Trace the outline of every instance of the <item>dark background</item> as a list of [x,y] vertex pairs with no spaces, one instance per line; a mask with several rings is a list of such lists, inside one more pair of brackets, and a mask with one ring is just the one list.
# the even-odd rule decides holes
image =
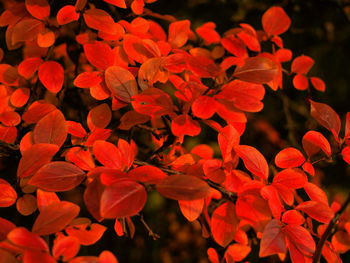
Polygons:
[[[326,91],[322,93],[312,89],[311,94],[313,100],[326,103],[333,107],[339,114],[344,125],[345,114],[350,108],[350,67],[349,63],[350,55],[350,0],[333,1],[329,0],[292,0],[288,1],[254,0],[159,0],[145,7],[161,14],[170,14],[179,19],[189,19],[193,30],[205,22],[210,21],[215,22],[217,26],[217,31],[221,34],[243,22],[250,24],[256,29],[261,29],[261,16],[272,5],[282,6],[293,22],[289,31],[283,34],[284,46],[293,51],[293,57],[303,54],[311,56],[315,60],[315,64],[308,75],[320,77],[326,82]],[[176,202],[164,199],[154,192],[149,194],[147,205],[143,212],[144,218],[149,226],[162,237],[155,241],[148,237],[148,232],[140,222],[139,217],[132,218],[136,225],[136,233],[133,239],[126,237],[115,237],[112,220],[102,222],[109,227],[102,240],[93,246],[87,247],[82,247],[80,255],[96,255],[105,248],[114,252],[120,262],[207,262],[206,255],[206,249],[211,246],[217,249],[222,256],[225,251],[209,239],[205,240],[201,236],[199,224],[187,222],[180,213]],[[265,108],[261,113],[248,116],[252,120],[265,120],[275,129],[284,143],[288,144],[286,121],[281,100],[277,93],[268,89],[264,100]],[[319,164],[323,172],[318,178],[326,186],[329,196],[346,193],[350,190],[349,170],[342,160],[338,159],[334,164]],[[279,149],[277,146],[271,143],[265,134],[253,126],[248,126],[247,131],[242,138],[242,143],[246,142],[260,149],[270,162]],[[311,128],[321,131],[329,138],[329,133],[315,124],[312,119],[291,111],[292,116],[296,123],[295,136],[299,142],[306,131]],[[284,93],[300,108],[308,112],[308,106],[304,101],[307,95],[307,91],[297,91],[292,87],[290,78],[284,81]],[[0,43],[5,52],[5,60],[1,63],[18,64],[18,51],[7,52],[4,43],[4,36],[5,28],[0,28]],[[186,139],[185,143],[189,148],[198,142],[212,144],[216,143],[216,135],[208,131],[196,139]],[[24,222],[30,227],[34,218],[28,217],[10,218],[18,213],[12,208],[0,210],[0,215],[22,224]],[[278,262],[277,258],[259,259],[257,254],[258,246],[253,244],[253,251],[247,260],[254,262]],[[52,3],[53,8],[52,13],[56,14],[58,7],[67,3],[74,4],[75,1],[56,1]],[[350,262],[350,254],[342,255],[343,262]],[[290,64],[286,63],[285,67],[289,70]],[[167,23],[158,21],[166,27]],[[100,1],[95,1],[98,6]]]

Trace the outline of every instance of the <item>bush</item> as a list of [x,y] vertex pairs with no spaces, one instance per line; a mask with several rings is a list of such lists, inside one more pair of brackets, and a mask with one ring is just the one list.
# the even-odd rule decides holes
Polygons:
[[[115,241],[134,237],[136,246],[144,247],[143,255],[128,256],[135,261],[165,261],[170,257],[175,262],[183,260],[219,262],[256,261],[266,257],[270,260],[300,262],[320,262],[321,256],[328,262],[341,262],[341,255],[350,249],[349,187],[345,185],[338,194],[331,194],[321,176],[333,169],[346,173],[346,164],[350,164],[350,112],[343,119],[329,105],[317,99],[317,94],[325,91],[326,85],[321,78],[310,73],[315,60],[307,55],[296,55],[284,45],[282,35],[290,28],[291,19],[281,6],[272,6],[265,11],[261,19],[262,29],[258,30],[244,22],[220,35],[214,22],[206,22],[194,28],[189,20],[178,20],[173,16],[156,13],[144,6],[155,0],[113,0],[95,1],[79,0],[73,5],[44,0],[26,0],[25,2],[5,1],[0,20],[0,26],[6,27],[5,44],[1,50],[0,79],[0,154],[2,165],[0,184],[0,262],[71,262],[117,263],[116,256],[129,246]],[[143,228],[153,240],[163,239],[156,229],[166,229],[169,222],[172,234],[167,237],[168,244],[161,249],[153,247],[148,254]],[[199,241],[201,249],[178,256],[172,255],[181,242],[190,246]],[[181,216],[191,223],[191,230],[184,230],[188,225]],[[177,202],[180,209],[172,207]]]

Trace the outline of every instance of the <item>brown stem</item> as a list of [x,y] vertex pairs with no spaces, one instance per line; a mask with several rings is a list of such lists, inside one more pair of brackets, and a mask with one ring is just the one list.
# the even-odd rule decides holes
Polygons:
[[349,193],[346,200],[345,201],[341,207],[335,214],[331,221],[329,223],[326,229],[320,239],[317,245],[313,258],[313,263],[319,263],[320,261],[321,256],[323,247],[325,243],[331,234],[334,230],[337,224],[339,219],[344,212],[347,207],[350,203],[350,193]]
[[157,234],[153,232],[153,231],[148,225],[143,218],[142,214],[141,216],[140,214],[140,220],[145,227],[149,233],[149,237],[150,236],[154,239],[152,240],[156,240],[161,237]]

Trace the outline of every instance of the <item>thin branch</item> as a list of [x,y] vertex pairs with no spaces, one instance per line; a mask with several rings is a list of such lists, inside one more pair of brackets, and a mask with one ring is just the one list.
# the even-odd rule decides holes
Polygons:
[[335,214],[331,221],[329,222],[328,226],[321,237],[317,245],[313,259],[313,263],[319,263],[320,261],[321,256],[323,247],[325,243],[330,236],[333,232],[337,224],[339,219],[345,211],[345,210],[350,203],[350,193],[349,193],[346,200],[345,201],[341,207]]
[[143,215],[140,215],[140,220],[145,227],[148,231],[149,232],[149,236],[150,236],[154,239],[152,240],[156,240],[161,237],[157,234],[153,232],[153,231],[148,225],[143,218]]

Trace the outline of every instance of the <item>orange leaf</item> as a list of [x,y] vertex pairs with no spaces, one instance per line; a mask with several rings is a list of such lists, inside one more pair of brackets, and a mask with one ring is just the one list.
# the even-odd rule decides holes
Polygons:
[[32,175],[41,167],[47,163],[49,163],[54,155],[56,154],[59,149],[58,145],[42,143],[32,145],[28,150],[26,150],[23,154],[18,166],[17,171],[17,178],[23,178],[28,177]]
[[304,75],[300,74],[296,74],[293,79],[293,86],[298,90],[305,90],[309,87],[308,78]]
[[314,61],[311,57],[303,55],[296,57],[293,61],[291,67],[291,71],[298,74],[307,74],[309,70],[310,70],[314,63]]
[[309,131],[303,136],[302,141],[302,143],[304,150],[309,157],[310,157],[316,154],[321,150],[329,157],[330,157],[331,153],[331,149],[330,145],[328,141],[321,133],[314,131]]
[[17,137],[17,131],[16,127],[7,127],[0,124],[0,141],[3,141],[9,143],[14,143]]
[[190,21],[188,20],[183,20],[179,21],[173,22],[169,25],[168,42],[170,43],[173,48],[179,48],[186,44],[187,40],[188,40],[188,36],[190,32]]
[[38,34],[37,38],[37,42],[38,46],[44,48],[49,47],[53,45],[55,41],[55,36],[54,32],[46,28]]
[[94,142],[93,147],[93,153],[97,160],[103,165],[111,168],[120,169],[122,168],[122,162],[120,150],[113,144],[102,140],[98,140]]
[[93,8],[95,9],[91,9],[84,11],[83,16],[87,26],[93,29],[105,32],[112,35],[117,33],[117,29],[116,24],[111,16],[105,11],[101,9]]
[[277,35],[281,34],[288,30],[289,26],[290,28],[291,21],[290,19],[283,9],[280,7],[275,6],[270,8],[263,14],[262,21],[262,25],[264,30],[268,36]]
[[131,101],[131,97],[138,94],[138,90],[137,85],[135,78],[130,71],[126,69],[119,66],[113,66],[108,68],[105,72],[105,80],[108,88],[112,93],[113,96],[115,96],[122,101],[128,103]]
[[350,164],[350,147],[348,146],[347,146],[343,148],[341,152],[341,153],[343,160],[349,164]]
[[121,179],[111,185],[107,186],[102,195],[101,199],[101,203],[100,210],[102,217],[107,218],[111,218],[131,216],[135,215],[142,210],[145,204],[147,197],[147,192],[143,186],[135,182],[130,180]]
[[239,222],[235,212],[235,207],[233,203],[229,202],[226,202],[215,209],[212,215],[210,223],[211,231],[214,239],[220,246],[226,247],[233,239],[237,230]]
[[30,263],[34,263],[38,262],[45,263],[56,263],[56,260],[47,253],[37,250],[25,250],[23,256],[23,262]]
[[228,125],[222,129],[218,135],[218,141],[221,152],[221,154],[225,163],[231,160],[232,160],[232,151],[234,146],[238,145],[240,140],[240,136],[236,129],[230,124]]
[[328,199],[326,194],[321,188],[316,185],[312,183],[308,182],[304,187],[305,192],[306,192],[310,199],[314,201],[321,202],[328,206]]
[[38,75],[39,78],[42,84],[50,91],[54,93],[55,93],[59,92],[62,88],[64,80],[64,70],[62,66],[58,63],[54,61],[46,61],[39,66]]
[[196,29],[196,33],[202,37],[205,41],[205,44],[209,45],[211,44],[220,42],[220,35],[216,32],[215,27],[216,27],[215,23],[211,22],[207,22]]
[[79,138],[82,138],[86,136],[87,134],[87,133],[81,124],[77,122],[71,121],[66,121],[67,129],[67,133],[68,133]]
[[282,218],[282,222],[288,224],[302,225],[305,221],[305,219],[300,212],[297,211],[293,209],[291,210],[289,210],[284,213],[283,214]]
[[244,60],[244,64],[241,66],[237,66],[233,74],[234,76],[243,81],[259,84],[263,84],[271,81],[277,76],[278,72],[278,65],[272,60],[268,58],[264,57],[249,57]]
[[79,19],[79,13],[77,13],[75,7],[71,5],[64,5],[58,12],[56,17],[59,25],[64,25],[77,20]]
[[73,189],[81,183],[85,177],[85,173],[81,169],[76,166],[72,164],[67,162],[58,161],[56,162],[51,162],[41,167],[34,175],[29,181],[28,184],[36,186],[41,188],[47,191],[54,191],[52,192],[61,191],[67,191]]
[[50,14],[50,6],[47,0],[25,0],[25,4],[26,8],[31,15],[36,18],[40,20],[43,20],[47,18]]
[[120,8],[126,8],[126,5],[125,0],[103,0],[106,2],[116,6]]
[[114,63],[114,55],[110,46],[106,43],[98,41],[94,41],[96,42],[84,44],[83,46],[84,52],[89,63],[99,69],[103,69],[104,70],[113,65]]
[[38,216],[35,221],[32,229],[33,233],[40,235],[46,235],[53,234],[60,231],[65,228],[65,226],[69,224],[79,213],[80,207],[70,202],[64,201],[55,202],[43,208]]
[[341,124],[341,122],[338,114],[329,106],[327,104],[315,102],[311,100],[310,101],[311,110],[311,114],[318,122],[320,124],[327,129],[331,131],[337,141],[338,141],[338,135],[340,130]]
[[327,224],[333,218],[334,214],[334,212],[330,209],[328,205],[322,202],[314,201],[307,201],[298,205],[295,209],[300,210],[304,212],[310,216],[312,218],[322,223],[323,223]]
[[269,174],[269,170],[268,165],[265,158],[264,157],[260,152],[253,147],[246,145],[236,145],[238,146],[234,146],[234,150],[243,161],[245,165],[246,168],[255,175],[260,177],[264,179],[267,179]]
[[95,163],[91,154],[90,151],[82,149],[83,148],[77,147],[73,147],[75,148],[72,148],[68,151],[66,156],[67,160],[68,160],[76,165],[80,168],[84,170],[90,170],[94,168],[95,168]]
[[216,109],[215,105],[215,101],[212,97],[206,96],[199,96],[192,104],[192,111],[194,115],[195,116],[203,119],[207,119],[211,117],[215,113]]
[[47,192],[40,189],[37,189],[36,198],[37,196],[37,205],[39,210],[42,211],[43,208],[55,202],[60,202],[60,200],[56,194],[57,193],[51,192]]
[[174,118],[171,123],[171,130],[174,135],[181,138],[185,135],[194,136],[198,135],[200,133],[201,129],[199,123],[191,118],[188,114],[183,114]]
[[305,160],[305,159],[302,153],[297,149],[292,147],[289,147],[284,149],[277,154],[275,158],[275,165],[281,168],[290,168],[297,167],[303,164]]
[[259,257],[264,257],[280,253],[285,253],[286,251],[286,241],[285,236],[282,230],[282,225],[278,220],[274,219],[268,223],[264,229],[261,240],[260,245]]
[[204,199],[200,199],[196,200],[188,201],[179,200],[179,206],[182,213],[187,220],[191,222],[195,220],[199,217],[202,212],[204,205]]
[[60,110],[54,110],[41,119],[36,125],[33,132],[33,138],[35,143],[46,143],[55,144],[60,147],[61,147],[66,139],[67,135],[67,127],[66,122],[64,116]]
[[162,195],[167,198],[178,200],[190,201],[193,200],[201,199],[208,196],[212,190],[207,183],[197,177],[189,175],[174,174],[167,177],[160,183],[156,185],[156,190]]
[[[16,228],[15,224],[8,220],[0,217],[0,241],[2,241],[6,239],[9,232]],[[0,257],[1,259],[1,255]]]
[[[114,255],[109,251],[106,250],[102,252],[99,256],[98,263],[118,263],[118,261]],[[112,0],[107,0],[110,1]]]

